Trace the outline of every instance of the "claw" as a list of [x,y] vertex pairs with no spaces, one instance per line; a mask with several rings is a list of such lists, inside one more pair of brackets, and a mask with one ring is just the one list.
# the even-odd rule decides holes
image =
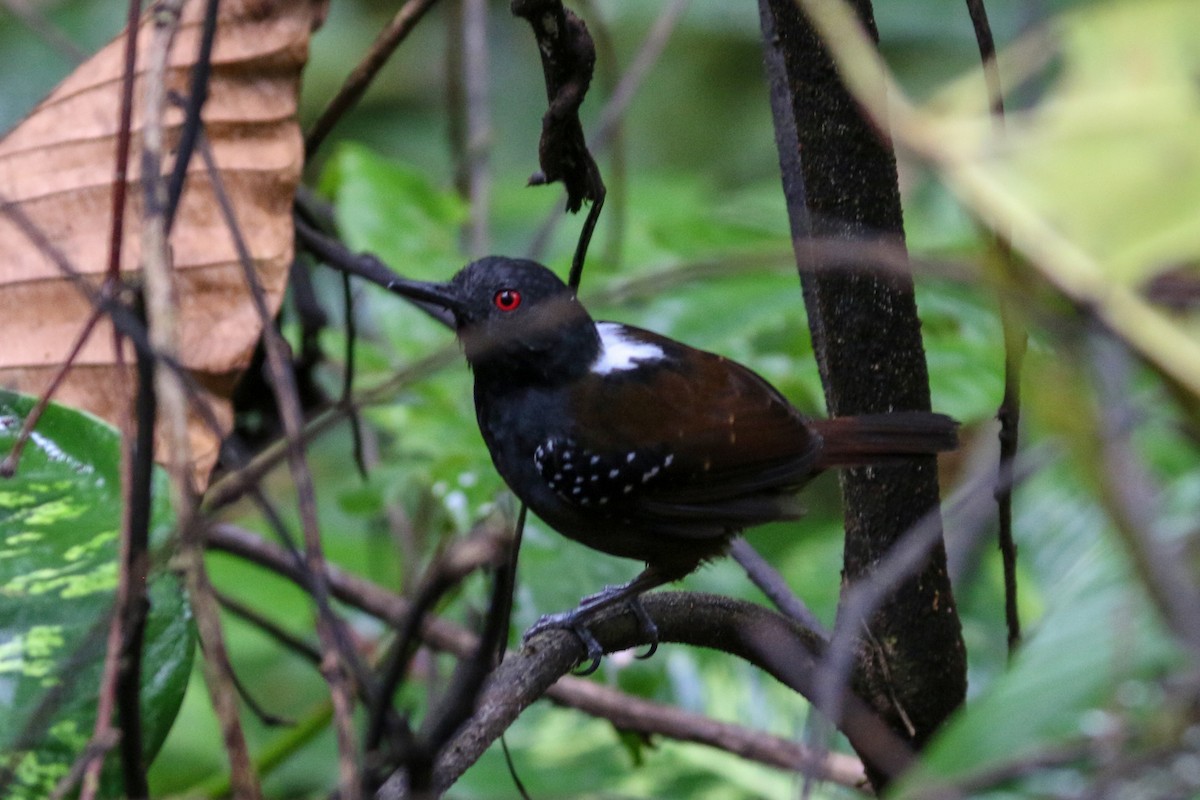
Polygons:
[[587,627],[587,621],[603,609],[621,604],[628,606],[638,621],[639,629],[650,642],[647,652],[637,655],[638,659],[648,659],[658,650],[659,632],[656,625],[646,612],[640,601],[640,594],[681,576],[671,573],[664,573],[654,567],[648,566],[641,574],[626,584],[606,587],[600,592],[583,598],[577,608],[569,612],[544,616],[526,631],[521,640],[525,643],[536,634],[552,628],[568,629],[574,633],[585,647],[589,661],[586,668],[575,674],[590,675],[598,669],[604,650]]
[[644,653],[638,654],[634,657],[640,660],[648,659],[656,653],[659,645],[659,632],[657,626],[646,611],[642,604],[639,596],[633,596],[628,601],[628,605],[638,621],[640,631],[650,640],[648,648]]
[[[584,677],[593,673],[599,668],[604,652],[603,648],[588,627],[587,620],[599,610],[611,604],[613,591],[623,587],[608,587],[604,591],[584,598],[575,610],[543,616],[525,632],[522,638],[523,644],[536,635],[549,629],[565,629],[575,634],[586,650],[587,666],[573,674]],[[658,650],[659,635],[657,626],[647,613],[638,596],[624,597],[624,603],[635,616],[640,631],[650,642],[646,652],[636,655],[637,659],[648,659]]]
[[598,671],[604,652],[603,648],[587,626],[576,621],[570,628],[581,641],[585,647],[589,661],[587,667],[574,672],[578,676],[586,676]]
[[581,618],[588,616],[582,606],[572,611],[546,615],[542,617],[524,633],[522,638],[523,644],[538,634],[551,629],[562,629],[571,631],[582,643],[586,651],[587,668],[573,673],[580,676],[590,675],[598,669],[604,653],[603,648]]

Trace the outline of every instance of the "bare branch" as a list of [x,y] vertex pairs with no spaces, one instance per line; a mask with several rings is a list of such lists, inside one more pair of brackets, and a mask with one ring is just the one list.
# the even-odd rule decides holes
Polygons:
[[260,319],[274,394],[284,429],[284,441],[289,468],[296,490],[305,544],[304,554],[307,569],[312,577],[311,591],[318,609],[317,631],[322,647],[321,671],[330,688],[339,749],[340,795],[343,800],[357,800],[361,789],[353,724],[353,695],[348,676],[363,670],[354,668],[357,660],[353,645],[342,623],[329,607],[324,558],[318,526],[315,488],[305,455],[302,440],[304,420],[289,359],[289,347],[276,329],[251,257],[207,140],[202,134],[199,140],[200,152],[208,171],[214,194],[235,244],[246,282]]
[[329,102],[309,131],[305,140],[306,156],[310,159],[343,116],[358,103],[382,68],[394,52],[424,15],[437,0],[408,0],[374,41],[366,54],[347,78],[337,95]]
[[[168,442],[168,461],[172,484],[172,500],[179,532],[179,562],[183,571],[202,644],[206,681],[215,714],[220,723],[232,774],[232,784],[239,797],[258,798],[261,792],[251,762],[238,713],[226,648],[216,605],[203,560],[202,522],[197,518],[192,477],[184,382],[160,359],[156,372],[156,388]],[[166,106],[165,72],[169,50],[179,19],[181,0],[159,3],[148,58],[144,112],[142,167],[145,198],[144,202],[142,255],[151,341],[156,350],[174,357],[179,348],[177,303],[167,235],[166,209],[167,187],[162,175],[164,142],[162,121]]]
[[[846,757],[828,754],[824,757],[790,741],[725,723],[717,723],[705,717],[664,705],[634,698],[613,689],[571,676],[563,676],[546,690],[546,697],[557,703],[610,719],[630,729],[649,734],[657,734],[725,749],[765,764],[791,769],[803,768],[804,764],[815,764],[813,772],[852,786],[860,784],[861,768]],[[233,525],[217,524],[209,531],[209,546],[249,560],[303,586],[308,582],[303,572],[283,549]],[[411,613],[412,604],[402,597],[332,566],[326,566],[331,594],[340,600],[396,625],[403,624]],[[422,624],[422,639],[432,647],[464,657],[476,652],[477,638],[462,628],[430,615]]]
[[1094,428],[1099,431],[1100,479],[1103,490],[1099,494],[1119,532],[1137,572],[1164,621],[1179,641],[1195,654],[1200,654],[1200,590],[1184,565],[1186,561],[1179,546],[1171,547],[1157,520],[1161,492],[1133,448],[1130,437],[1138,414],[1128,401],[1132,391],[1130,354],[1106,333],[1097,333],[1091,337],[1094,373],[1099,393],[1099,418]]

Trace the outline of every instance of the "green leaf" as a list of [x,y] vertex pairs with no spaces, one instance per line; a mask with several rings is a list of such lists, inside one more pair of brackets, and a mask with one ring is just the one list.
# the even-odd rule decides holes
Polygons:
[[1200,210],[1200,105],[1196,98],[1196,76],[1200,66],[1200,5],[1190,0],[1141,0],[1084,7],[1062,17],[1063,71],[1047,99],[1016,128],[1010,148],[995,166],[997,176],[1056,226],[1095,257],[1111,279],[1135,284],[1166,266],[1193,262],[1200,254],[1200,229],[1194,224]]
[[432,184],[426,174],[409,165],[382,157],[361,146],[345,144],[341,146],[322,178],[322,190],[334,198],[339,229],[346,242],[353,248],[372,252],[390,266],[408,277],[444,280],[461,265],[462,258],[457,245],[459,225],[467,219],[467,207],[453,191],[440,189]]
[[1041,541],[1022,540],[1022,556],[1037,575],[1046,595],[1047,613],[1032,629],[1008,672],[995,679],[941,730],[916,767],[894,791],[897,798],[924,798],[951,784],[968,786],[971,780],[1086,743],[1106,720],[1121,727],[1133,742],[1154,727],[1152,702],[1132,706],[1128,698],[1141,695],[1162,700],[1156,682],[1181,664],[1181,653],[1169,638],[1129,569],[1118,542],[1089,496],[1059,470],[1050,470],[1019,489],[1022,502],[1015,528],[1019,531],[1041,530]]
[[[46,797],[89,742],[96,714],[96,700],[117,579],[118,540],[122,514],[119,436],[114,429],[83,413],[52,405],[40,420],[14,478],[0,481],[0,718],[5,720],[0,737],[0,782],[8,782],[3,792],[8,799]],[[142,719],[147,761],[157,752],[180,706],[191,666],[193,633],[189,610],[178,581],[161,563],[152,568],[142,670]],[[0,390],[0,452],[7,454],[33,401]],[[156,471],[151,540],[160,550],[172,527],[164,473]],[[107,794],[120,794],[113,775],[106,775]]]

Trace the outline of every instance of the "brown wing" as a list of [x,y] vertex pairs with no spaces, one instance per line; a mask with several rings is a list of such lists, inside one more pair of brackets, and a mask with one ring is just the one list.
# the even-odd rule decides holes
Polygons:
[[644,516],[703,535],[797,515],[799,509],[786,491],[798,487],[810,477],[822,442],[801,416],[770,384],[748,369],[718,355],[694,349],[647,331],[626,327],[626,333],[663,350],[662,360],[580,381],[571,405],[585,422],[538,463],[549,481],[568,464],[569,484],[560,477],[553,487],[568,500],[598,502],[602,496],[611,513]]

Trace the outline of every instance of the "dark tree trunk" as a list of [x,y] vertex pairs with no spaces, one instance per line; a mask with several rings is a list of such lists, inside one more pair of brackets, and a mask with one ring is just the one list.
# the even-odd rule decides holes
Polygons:
[[[810,24],[792,0],[759,0],[768,77],[784,188],[812,336],[831,415],[898,410],[927,410],[930,406],[927,369],[910,277],[875,271],[848,252],[818,264],[808,240],[885,241],[903,249],[904,241],[895,159],[889,142],[866,120],[842,84],[833,63]],[[856,677],[856,684],[899,734],[919,748],[965,697],[966,665],[960,625],[946,568],[944,548],[939,543],[918,575],[901,586],[869,621],[870,638],[861,645],[876,651],[859,663],[876,663],[876,668]],[[903,534],[938,503],[937,464],[932,457],[903,465],[843,471],[841,480],[846,520],[843,586],[870,577],[875,566]],[[874,24],[869,0],[852,2],[873,34]]]

